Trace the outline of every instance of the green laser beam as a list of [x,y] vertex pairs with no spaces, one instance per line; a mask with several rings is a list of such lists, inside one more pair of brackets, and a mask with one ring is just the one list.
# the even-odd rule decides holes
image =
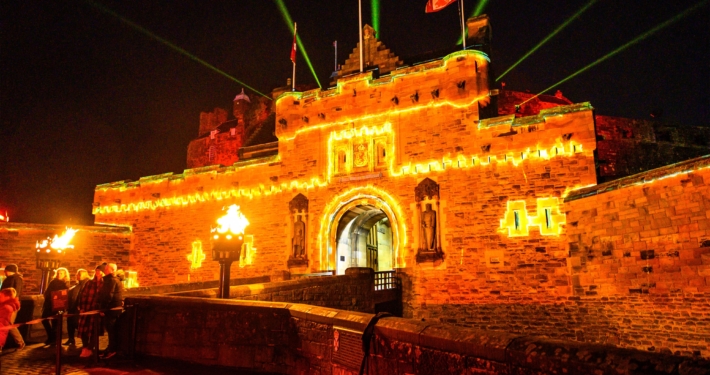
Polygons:
[[377,38],[381,40],[380,29],[380,1],[378,0],[371,0],[371,8],[373,28],[376,32]]
[[510,67],[499,76],[496,80],[497,82],[518,65],[551,39],[562,30],[576,19],[583,13],[593,5],[597,0],[591,0],[591,1],[569,18],[562,24],[529,51]]
[[[479,0],[476,6],[470,14],[469,18],[475,17],[481,15],[486,6],[488,2],[488,0]],[[458,40],[457,45],[462,45],[463,41],[462,36],[461,37],[460,35]]]
[[707,4],[708,0],[704,0],[688,8],[682,12],[640,35],[625,44],[586,66],[574,73],[551,86],[532,97],[519,104],[522,105],[565,82],[586,71],[613,56],[652,35],[664,28],[676,22],[685,17],[697,9]]
[[[322,88],[322,87],[318,79],[317,75],[303,44],[300,35],[297,35],[297,43],[299,52],[302,54],[309,68],[319,87]],[[283,0],[276,0],[276,3],[280,11],[285,22],[286,23],[292,35],[294,31],[294,23],[289,13]]]
[[265,95],[249,85],[235,78],[205,61],[172,43],[169,41],[153,33],[145,28],[107,8],[100,4],[90,1],[86,1],[86,3],[106,14],[108,14],[118,19],[133,29],[169,47],[175,51],[195,61],[213,71],[237,83],[270,100],[273,99],[269,96]]

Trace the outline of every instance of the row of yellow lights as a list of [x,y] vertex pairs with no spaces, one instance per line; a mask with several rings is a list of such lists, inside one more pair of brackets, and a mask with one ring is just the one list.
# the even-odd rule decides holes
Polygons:
[[390,175],[395,177],[409,174],[414,175],[432,172],[442,172],[451,168],[469,168],[477,166],[487,166],[493,163],[502,164],[509,163],[517,167],[527,159],[549,160],[553,157],[560,156],[570,157],[584,152],[583,145],[573,141],[563,142],[558,138],[554,145],[548,148],[541,147],[539,143],[535,150],[529,148],[521,152],[510,152],[505,154],[500,158],[494,154],[485,156],[473,155],[468,156],[461,154],[451,157],[446,156],[441,159],[433,159],[423,163],[408,163],[397,170],[392,159],[395,154],[395,142],[391,124],[387,122],[382,127],[370,127],[366,126],[356,130],[345,130],[332,133],[328,140],[329,165],[328,174],[328,180],[330,180],[337,162],[334,143],[347,139],[366,136],[371,137],[387,134],[391,136],[390,145],[387,156]]
[[279,140],[285,140],[289,141],[295,139],[297,135],[308,132],[336,126],[341,126],[359,122],[365,122],[377,120],[384,121],[388,118],[422,110],[446,106],[458,109],[464,109],[478,103],[479,101],[491,98],[488,93],[477,97],[467,102],[460,104],[456,102],[447,100],[432,100],[425,104],[415,105],[407,108],[395,109],[390,109],[383,112],[365,115],[353,118],[335,121],[298,128],[291,137],[281,136]]
[[[449,169],[463,169],[494,164],[508,164],[519,167],[525,160],[548,160],[553,157],[570,156],[583,152],[583,145],[570,141],[565,145],[557,139],[556,144],[549,148],[528,149],[519,153],[508,153],[500,157],[493,155],[483,157],[476,155],[470,156],[460,155],[435,159],[422,163],[409,163],[397,169],[393,164],[394,142],[390,142],[390,149],[388,159],[390,175],[394,177],[423,174],[434,172],[443,172]],[[267,197],[273,195],[294,190],[309,190],[319,187],[326,187],[331,179],[334,168],[334,157],[331,152],[327,181],[315,177],[307,181],[296,180],[268,186],[260,183],[258,187],[223,190],[214,190],[210,192],[200,192],[169,198],[162,198],[158,200],[149,200],[137,203],[119,204],[94,208],[93,214],[102,214],[126,212],[132,211],[137,212],[149,209],[153,210],[163,207],[182,207],[190,204],[217,201],[233,198],[252,198],[263,196]],[[350,138],[359,134],[371,134],[378,135],[384,132],[391,132],[391,126],[388,122],[379,131],[369,128],[350,133]],[[333,142],[347,136],[342,134],[330,137],[328,144],[329,152],[333,150]]]

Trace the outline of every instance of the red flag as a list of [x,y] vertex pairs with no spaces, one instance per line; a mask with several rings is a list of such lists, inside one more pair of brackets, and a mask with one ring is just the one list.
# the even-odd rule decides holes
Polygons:
[[290,58],[293,63],[295,64],[296,60],[297,40],[297,32],[296,23],[294,23],[294,34],[293,41]]
[[430,13],[439,11],[445,7],[456,1],[457,0],[428,0],[426,7],[426,13]]

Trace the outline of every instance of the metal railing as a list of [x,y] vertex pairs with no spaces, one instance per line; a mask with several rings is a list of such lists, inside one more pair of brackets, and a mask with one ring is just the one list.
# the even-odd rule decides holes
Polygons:
[[400,279],[396,275],[396,271],[382,271],[380,272],[374,272],[375,286],[374,285],[375,291],[395,289],[400,289],[401,285]]

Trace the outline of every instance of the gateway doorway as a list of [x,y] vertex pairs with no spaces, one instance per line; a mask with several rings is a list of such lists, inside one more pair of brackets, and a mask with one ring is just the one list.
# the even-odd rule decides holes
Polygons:
[[374,206],[366,204],[361,204],[351,208],[342,215],[338,223],[336,234],[337,258],[337,274],[343,274],[348,267],[368,267],[376,271],[388,271],[393,270],[393,237],[391,220],[383,210]]

